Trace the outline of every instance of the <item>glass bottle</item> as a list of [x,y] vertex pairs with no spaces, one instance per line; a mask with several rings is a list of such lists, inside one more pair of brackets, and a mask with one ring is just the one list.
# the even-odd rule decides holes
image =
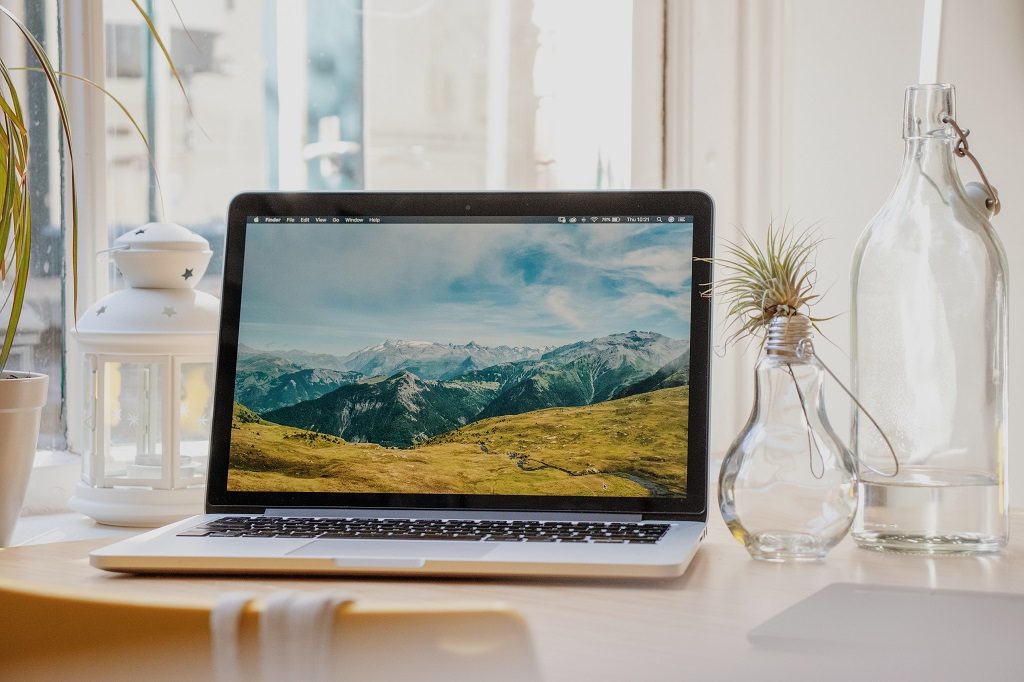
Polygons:
[[750,418],[724,458],[719,479],[719,502],[722,515],[733,536],[743,543],[753,558],[768,561],[819,560],[847,534],[856,509],[856,480],[854,458],[829,425],[822,396],[823,371],[813,351],[810,320],[804,315],[776,316],[770,321],[765,349],[755,369],[755,400]]
[[852,448],[860,461],[884,473],[861,470],[860,507],[852,534],[860,546],[873,549],[933,553],[997,552],[1008,541],[1007,458],[1007,302],[1006,260],[1001,243],[981,208],[971,203],[957,173],[954,156],[957,139],[947,119],[955,117],[953,86],[944,84],[911,85],[906,92],[904,124],[905,154],[901,174],[891,195],[861,235],[852,263],[852,387],[893,444],[900,463],[897,476],[890,452],[872,424],[855,411],[852,424]]

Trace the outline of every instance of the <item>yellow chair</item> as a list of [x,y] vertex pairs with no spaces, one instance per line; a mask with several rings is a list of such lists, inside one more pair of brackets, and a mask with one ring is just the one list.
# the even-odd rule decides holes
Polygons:
[[[44,588],[23,582],[0,579],[0,680],[90,681],[94,680],[199,682],[213,679],[210,621],[211,601],[154,596],[146,601],[86,593],[80,590]],[[340,606],[335,615],[332,657],[338,680],[536,680],[540,678],[527,626],[517,612],[499,604],[362,604],[357,602]],[[259,680],[258,620],[263,606],[255,600],[243,611],[240,623],[240,680]]]

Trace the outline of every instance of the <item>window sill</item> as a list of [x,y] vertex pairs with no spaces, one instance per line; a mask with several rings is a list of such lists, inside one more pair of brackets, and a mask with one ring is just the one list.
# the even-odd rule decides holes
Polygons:
[[81,456],[65,451],[37,451],[20,516],[14,530],[11,546],[40,544],[108,537],[123,537],[136,533],[138,529],[119,528],[101,525],[81,514],[69,510],[68,503],[81,476]]
[[65,451],[39,451],[36,455],[21,512],[22,517],[52,514],[69,511],[68,503],[81,476],[81,456]]
[[12,540],[11,546],[20,546],[103,538],[125,538],[147,529],[104,526],[81,514],[73,512],[42,514],[21,517],[16,524]]

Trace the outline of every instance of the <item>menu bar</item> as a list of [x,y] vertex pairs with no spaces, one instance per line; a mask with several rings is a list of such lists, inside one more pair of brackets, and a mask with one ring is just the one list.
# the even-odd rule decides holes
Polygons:
[[563,216],[358,216],[247,216],[247,222],[253,224],[411,224],[440,223],[503,224],[516,223],[539,224],[602,224],[625,223],[693,223],[693,216],[685,215],[623,215],[605,216],[583,215],[567,215]]

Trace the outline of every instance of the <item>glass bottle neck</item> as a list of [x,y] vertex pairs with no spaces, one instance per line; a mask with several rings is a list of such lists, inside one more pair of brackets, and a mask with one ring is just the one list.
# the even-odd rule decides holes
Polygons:
[[905,100],[903,135],[905,142],[905,152],[901,173],[893,196],[902,204],[928,203],[937,197],[942,203],[948,203],[950,195],[962,195],[963,190],[956,166],[954,155],[956,140],[953,128],[948,121],[955,116],[955,89],[949,84],[919,84],[907,88]]
[[909,137],[905,141],[905,152],[901,171],[895,192],[901,195],[938,191],[943,197],[949,196],[949,187],[960,187],[961,183],[956,166],[954,154],[955,142],[952,136]]

